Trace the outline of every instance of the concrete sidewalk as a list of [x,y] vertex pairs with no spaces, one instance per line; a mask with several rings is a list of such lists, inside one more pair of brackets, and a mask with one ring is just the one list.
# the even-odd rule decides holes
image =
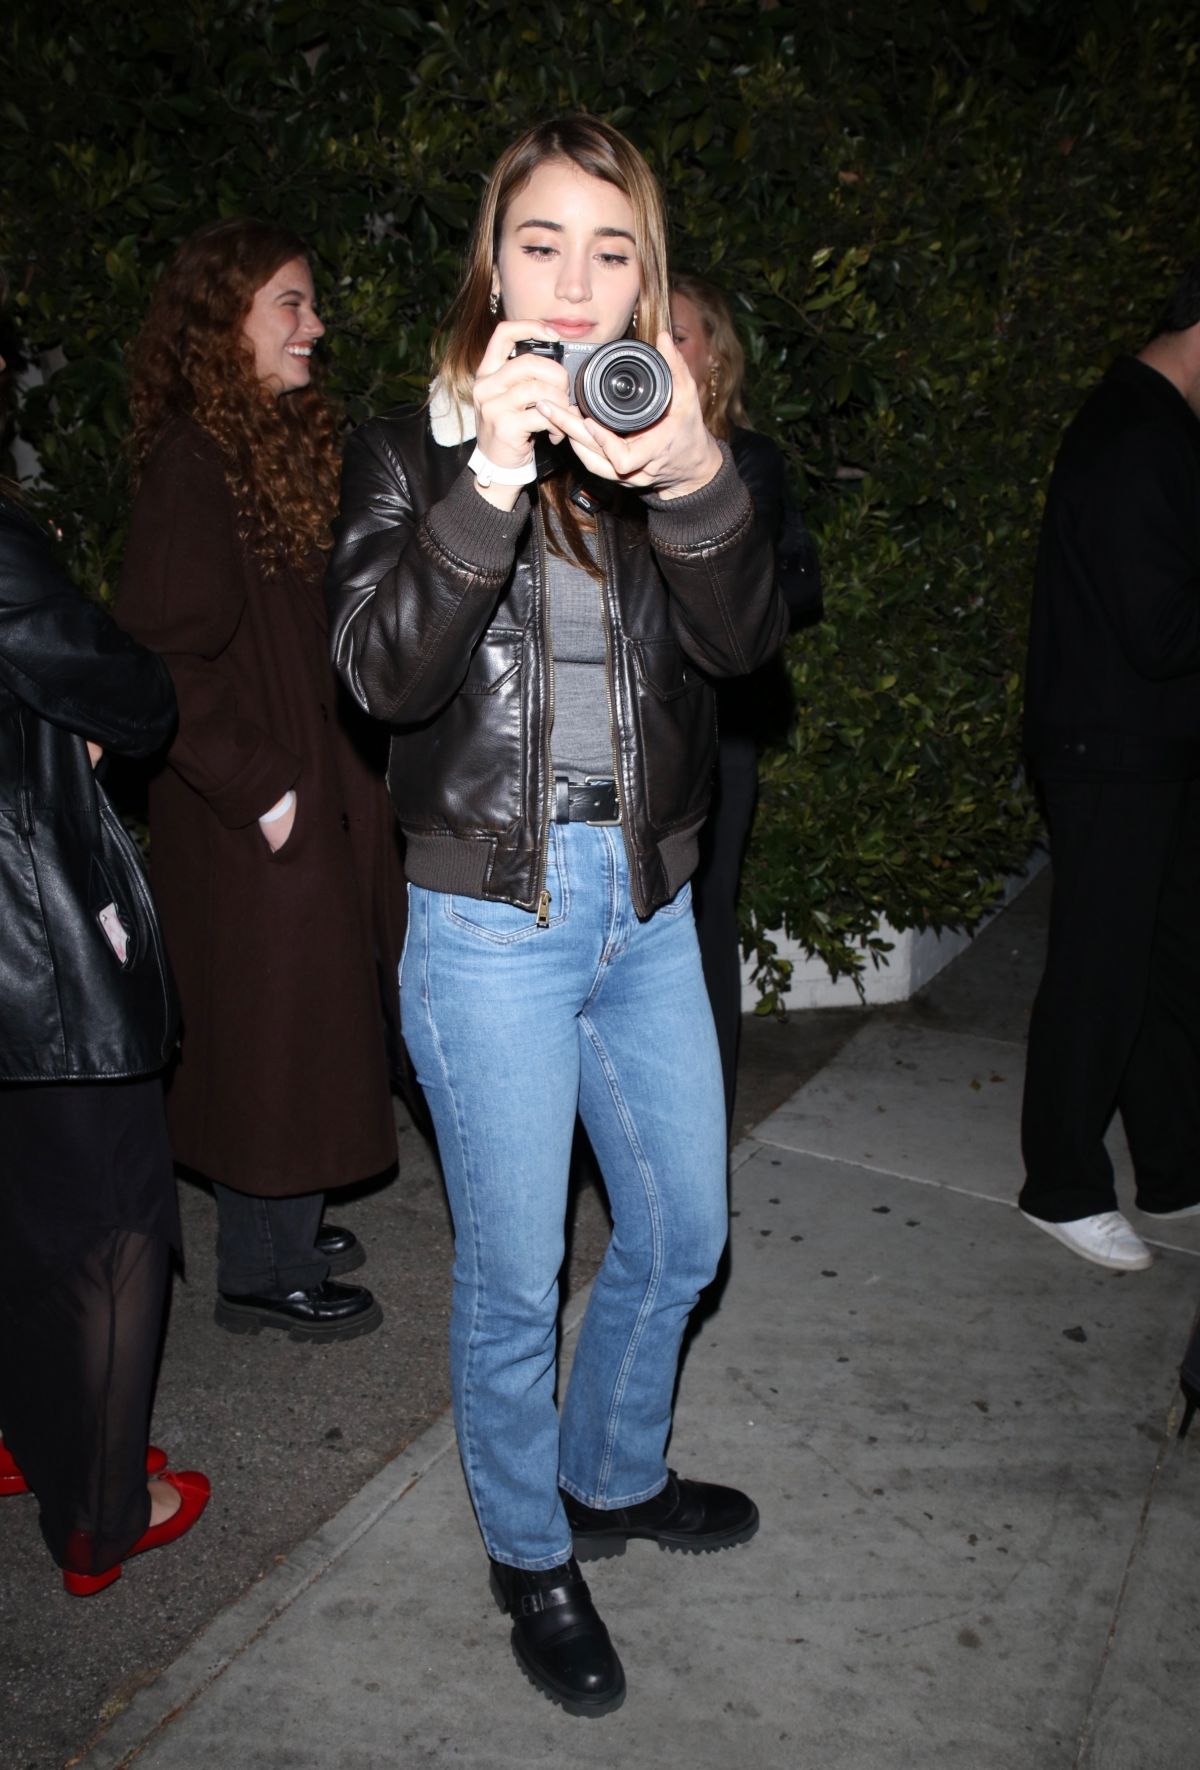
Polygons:
[[326,1525],[210,1625],[188,1651],[128,1705],[83,1760],[89,1770],[201,1770],[406,1770],[451,1764],[479,1770],[574,1766],[710,1770],[1194,1770],[1200,1759],[1196,1665],[1200,1652],[1200,1439],[1172,1440],[1178,1362],[1200,1297],[1200,1220],[1151,1233],[1160,1254],[1151,1272],[1119,1277],[1082,1262],[1022,1222],[1012,1203],[1018,1179],[1017,1125],[1030,964],[1005,966],[1018,904],[915,1006],[873,1016],[832,1062],[741,1143],[735,1157],[732,1272],[720,1303],[697,1332],[683,1372],[671,1459],[680,1470],[741,1482],[757,1496],[764,1526],[749,1547],[707,1557],[666,1556],[644,1543],[587,1571],[626,1664],[630,1695],[619,1714],[593,1723],[568,1718],[529,1687],[509,1656],[506,1621],[494,1609],[448,1421],[432,1426]]

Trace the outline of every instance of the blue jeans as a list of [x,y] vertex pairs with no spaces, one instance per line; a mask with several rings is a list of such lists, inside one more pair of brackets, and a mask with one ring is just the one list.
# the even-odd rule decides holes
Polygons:
[[[455,1228],[451,1373],[460,1455],[487,1552],[501,1562],[530,1569],[554,1566],[573,1552],[558,1484],[590,1506],[611,1510],[654,1496],[667,1482],[665,1454],[681,1337],[700,1292],[713,1277],[727,1234],[726,1125],[720,1063],[686,887],[645,923],[634,914],[620,829],[579,824],[551,825],[546,885],[551,894],[550,927],[537,930],[534,915],[512,906],[410,887],[410,920],[400,975],[404,1034],[434,1119]],[[605,1178],[615,1227],[584,1318],[561,1420],[555,1405],[558,1296],[572,1139],[578,1109]]]

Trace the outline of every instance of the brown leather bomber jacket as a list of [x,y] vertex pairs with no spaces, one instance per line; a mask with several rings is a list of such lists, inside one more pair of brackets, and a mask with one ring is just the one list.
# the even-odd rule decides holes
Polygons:
[[[466,464],[472,443],[437,443],[423,411],[370,420],[349,440],[328,583],[333,660],[343,682],[363,709],[395,726],[387,778],[405,838],[408,876],[427,888],[536,908],[544,879],[552,789],[549,734],[553,705],[543,524],[525,491],[510,514],[480,498]],[[748,673],[774,654],[787,628],[787,611],[775,587],[771,542],[727,453],[720,472],[700,491],[671,501],[645,496],[645,521],[596,512],[609,656],[609,688],[624,832],[635,909],[643,919],[671,898],[694,869],[715,755],[714,697],[705,677]]]

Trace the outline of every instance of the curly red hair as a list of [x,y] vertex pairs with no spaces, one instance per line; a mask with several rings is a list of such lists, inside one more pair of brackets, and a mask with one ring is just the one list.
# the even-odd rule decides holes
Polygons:
[[226,479],[235,504],[239,537],[269,574],[301,562],[315,548],[329,547],[329,525],[338,501],[340,417],[318,384],[280,396],[256,377],[253,347],[242,335],[255,293],[292,259],[308,259],[303,241],[281,226],[252,218],[211,223],[188,237],[159,279],[147,318],[130,350],[134,469],[139,472],[165,424],[175,416],[190,416],[215,440],[224,458]]

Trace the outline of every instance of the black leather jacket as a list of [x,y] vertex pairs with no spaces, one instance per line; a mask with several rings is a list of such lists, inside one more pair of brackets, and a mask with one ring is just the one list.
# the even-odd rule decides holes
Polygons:
[[[553,703],[544,525],[524,492],[512,513],[499,512],[478,495],[465,463],[473,445],[436,443],[425,411],[369,421],[347,446],[335,548],[327,581],[334,662],[344,682],[364,709],[395,726],[388,782],[406,838],[406,868],[412,881],[430,888],[536,908],[544,877],[552,785],[549,740]],[[788,616],[775,587],[771,543],[728,456],[710,486],[676,501],[645,497],[645,520],[597,511],[597,546],[609,647],[609,694],[634,908],[643,918],[668,901],[694,869],[715,754],[714,697],[701,672],[720,677],[751,671],[777,650]]]
[[85,739],[130,756],[150,753],[168,739],[174,727],[175,699],[166,665],[121,632],[100,606],[87,601],[61,570],[48,537],[17,505],[0,495],[0,1078],[7,1081],[92,1080],[149,1074],[163,1067],[175,1044],[177,1015],[174,994],[146,881],[135,847],[93,776]]

